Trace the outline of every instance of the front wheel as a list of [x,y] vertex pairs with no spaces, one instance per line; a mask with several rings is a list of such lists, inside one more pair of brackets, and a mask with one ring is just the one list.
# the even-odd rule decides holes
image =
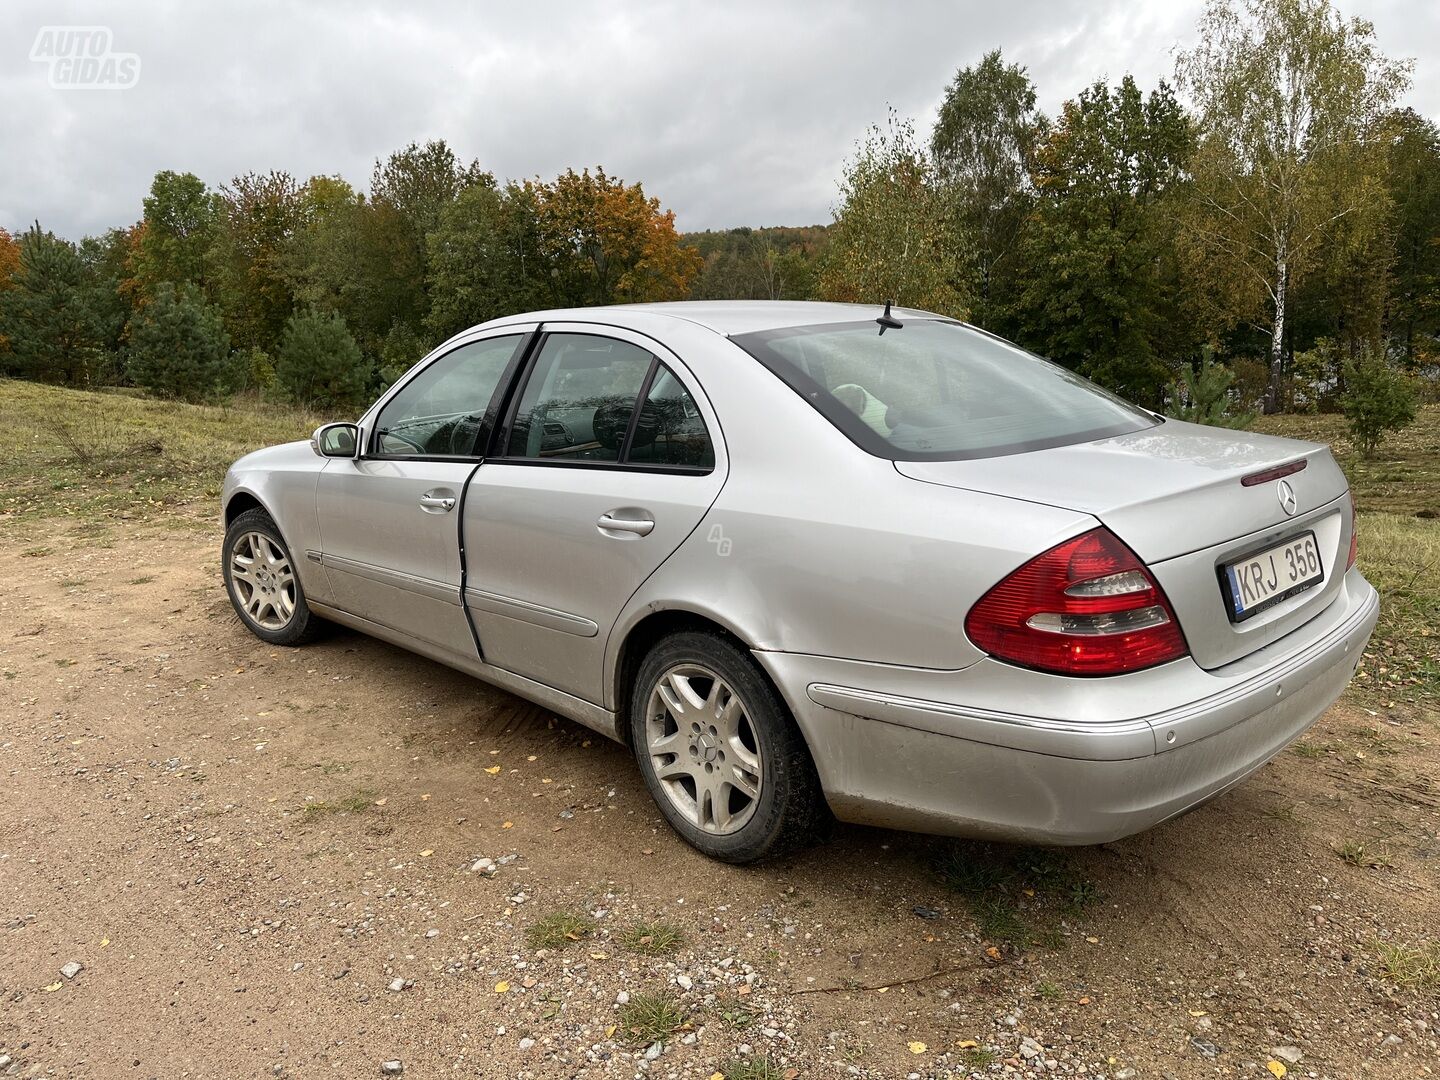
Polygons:
[[829,818],[807,747],[787,709],[749,654],[718,633],[686,631],[662,640],[643,661],[631,696],[631,740],[645,782],[666,820],[690,844],[711,857],[734,863],[747,863],[810,844]]
[[309,609],[290,553],[274,522],[264,510],[255,508],[238,515],[226,530],[222,555],[223,574],[228,596],[236,612],[250,631],[263,640],[275,645],[299,645],[311,639],[317,632],[319,621]]

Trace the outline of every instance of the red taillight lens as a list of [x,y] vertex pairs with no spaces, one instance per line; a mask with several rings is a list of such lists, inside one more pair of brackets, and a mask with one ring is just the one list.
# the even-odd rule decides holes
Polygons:
[[965,621],[966,633],[977,646],[996,657],[1024,666],[1057,674],[1095,676],[1135,671],[1180,658],[1189,652],[1167,599],[1137,556],[1106,528],[1098,528],[1061,544],[1030,561],[990,590],[971,610]]
[[1358,514],[1352,494],[1351,505],[1351,518],[1352,532],[1346,566],[1347,571],[1355,566],[1358,552]]

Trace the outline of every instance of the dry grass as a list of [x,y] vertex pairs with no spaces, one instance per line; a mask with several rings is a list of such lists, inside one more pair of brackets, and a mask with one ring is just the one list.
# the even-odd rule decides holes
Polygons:
[[228,465],[243,454],[263,446],[304,438],[323,420],[306,412],[250,401],[224,406],[199,406],[120,393],[79,391],[19,380],[0,380],[0,429],[6,432],[7,452],[0,456],[0,521],[61,515],[97,520],[161,514],[194,501],[216,498]]

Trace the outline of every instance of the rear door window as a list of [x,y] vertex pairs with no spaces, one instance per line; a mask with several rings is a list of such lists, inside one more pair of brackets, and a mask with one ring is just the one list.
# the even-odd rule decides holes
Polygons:
[[710,434],[693,396],[670,368],[643,346],[603,335],[552,333],[544,339],[526,377],[502,443],[500,459],[512,461],[573,462],[674,471],[710,471],[716,462]]

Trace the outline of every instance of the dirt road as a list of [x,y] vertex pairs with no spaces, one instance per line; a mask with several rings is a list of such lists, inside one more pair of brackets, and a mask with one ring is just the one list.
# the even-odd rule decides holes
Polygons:
[[[1126,842],[1062,855],[1006,852],[844,827],[827,847],[761,869],[729,869],[696,856],[661,825],[623,749],[444,668],[346,631],[299,652],[268,647],[248,635],[227,609],[209,523],[118,528],[97,536],[31,525],[0,548],[0,1077],[375,1077],[398,1061],[406,1077],[747,1077],[944,1076],[986,1072],[1117,1077],[1266,1075],[1266,1067],[1317,1077],[1432,1075],[1440,1066],[1436,997],[1398,986],[1383,966],[1384,946],[1417,947],[1440,936],[1440,730],[1433,715],[1344,705],[1244,787],[1191,816]],[[549,939],[534,924],[570,912]]]

